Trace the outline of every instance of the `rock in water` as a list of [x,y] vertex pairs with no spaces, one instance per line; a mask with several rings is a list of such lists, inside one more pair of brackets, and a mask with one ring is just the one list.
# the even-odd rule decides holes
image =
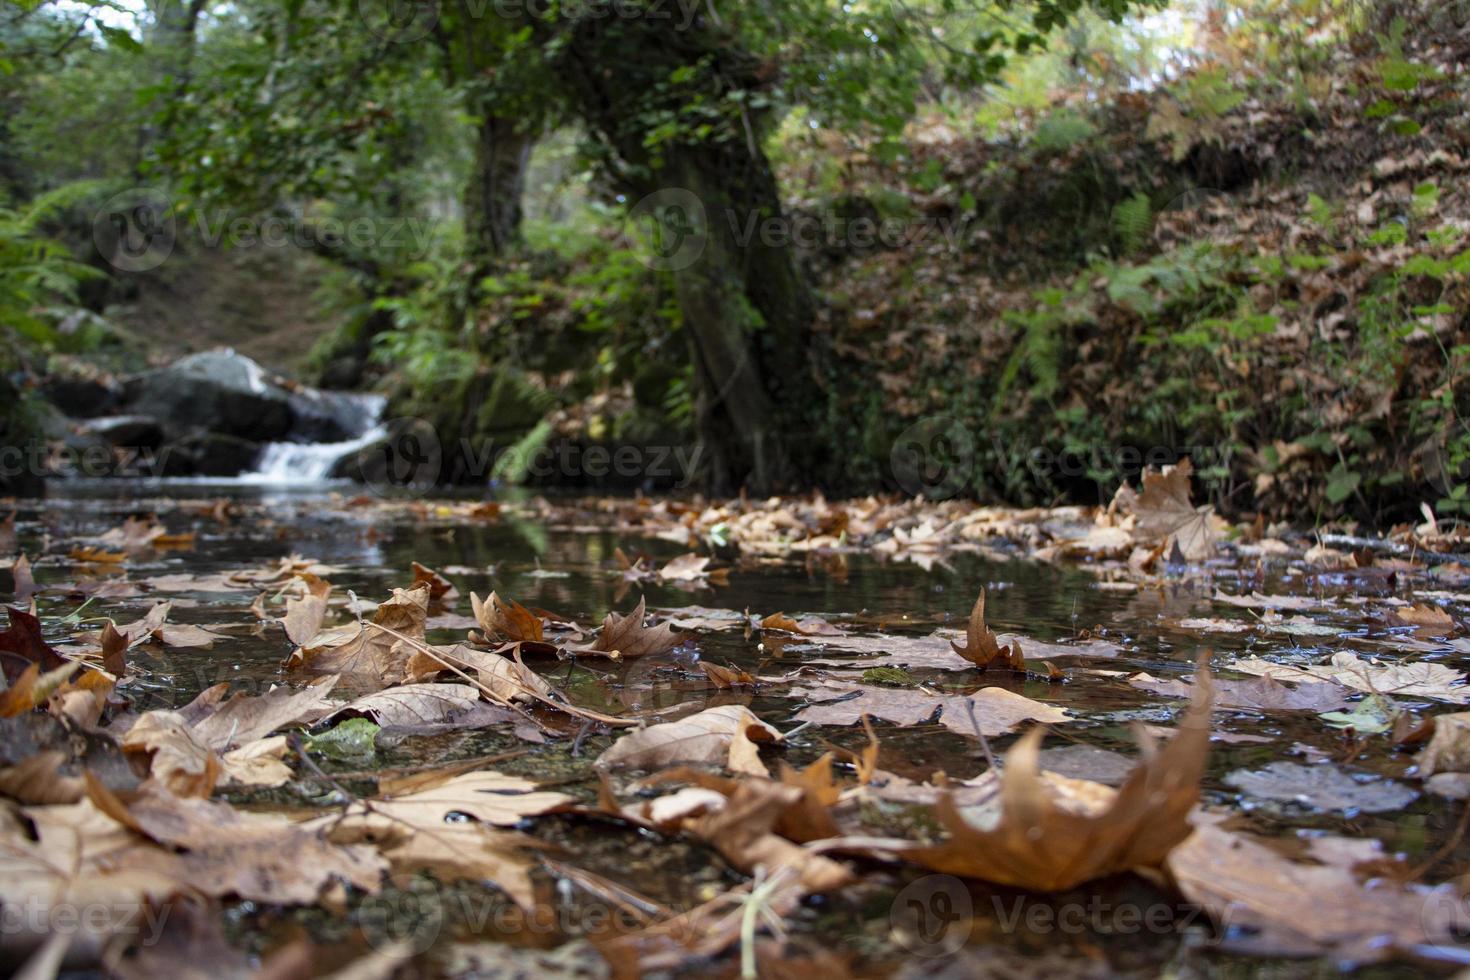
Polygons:
[[271,381],[257,363],[226,348],[187,356],[169,366],[130,378],[125,385],[125,400],[129,413],[152,416],[162,421],[170,436],[176,438],[190,431],[204,430],[258,440],[283,439],[292,432],[295,420],[290,393]]

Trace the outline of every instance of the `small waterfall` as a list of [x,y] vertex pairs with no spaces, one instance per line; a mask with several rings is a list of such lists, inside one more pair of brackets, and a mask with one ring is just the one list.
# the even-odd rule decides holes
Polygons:
[[339,461],[360,451],[385,435],[387,430],[378,422],[387,399],[380,395],[344,395],[334,397],[350,401],[356,410],[352,414],[360,421],[361,433],[350,440],[329,443],[273,442],[263,446],[254,471],[241,474],[241,482],[264,484],[305,484],[321,482],[329,478],[333,468]]

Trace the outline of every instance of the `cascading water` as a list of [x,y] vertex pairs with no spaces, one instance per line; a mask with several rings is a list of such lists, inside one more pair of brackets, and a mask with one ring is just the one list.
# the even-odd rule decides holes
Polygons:
[[387,399],[380,395],[355,395],[337,394],[338,408],[347,407],[348,413],[337,412],[340,421],[345,413],[354,422],[360,433],[350,440],[322,443],[288,442],[271,442],[263,447],[253,472],[241,474],[241,482],[268,484],[301,484],[321,482],[329,478],[335,465],[343,459],[360,451],[384,436],[386,431],[379,421]]

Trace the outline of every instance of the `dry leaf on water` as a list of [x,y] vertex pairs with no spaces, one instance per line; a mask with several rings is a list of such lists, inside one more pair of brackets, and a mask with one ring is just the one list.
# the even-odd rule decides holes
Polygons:
[[433,657],[423,651],[416,651],[408,666],[409,679],[417,681],[447,673],[457,677],[449,665],[474,677],[497,697],[507,702],[533,702],[543,698],[550,698],[554,692],[550,684],[528,667],[498,653],[480,650],[463,644],[451,646],[432,647]]
[[[1241,709],[1260,711],[1304,711],[1316,713],[1336,711],[1347,706],[1346,695],[1349,691],[1338,684],[1326,682],[1310,682],[1294,688],[1282,684],[1267,675],[1247,681],[1214,680],[1214,706],[1216,710]],[[1178,679],[1157,679],[1146,673],[1139,673],[1128,677],[1131,686],[1169,697],[1189,698],[1193,696],[1193,685]]]
[[1013,671],[1024,673],[1026,668],[1020,645],[1014,642],[1007,646],[1002,646],[986,624],[985,615],[986,594],[983,588],[973,607],[967,625],[965,644],[951,643],[954,652],[983,671],[991,667],[1007,668]]
[[[336,842],[373,841],[398,873],[429,869],[447,881],[492,880],[525,909],[534,907],[534,892],[529,875],[538,841],[524,835],[492,828],[510,826],[570,803],[572,798],[560,793],[538,790],[533,781],[489,771],[456,775],[423,790],[351,804],[344,814],[318,818],[306,826],[322,829]],[[461,814],[479,823],[450,822],[453,814]]]
[[442,683],[422,683],[397,686],[368,694],[338,708],[328,719],[346,715],[358,715],[370,718],[382,727],[410,730],[437,730],[443,728],[466,731],[517,720],[518,716],[506,710],[483,702],[478,688],[468,684]]
[[472,591],[471,602],[474,616],[485,632],[487,639],[513,643],[538,643],[543,641],[543,624],[539,618],[514,600],[503,599],[493,592],[483,602]]
[[460,595],[450,581],[432,569],[425,567],[416,561],[412,563],[413,580],[411,588],[426,586],[429,590],[429,603],[447,606],[453,604]]
[[1185,560],[1198,561],[1212,556],[1218,535],[1213,526],[1214,509],[1208,504],[1197,508],[1191,504],[1190,478],[1192,474],[1192,465],[1187,457],[1177,465],[1164,467],[1161,471],[1148,471],[1143,474],[1143,490],[1134,505],[1138,529],[1147,537],[1154,540],[1173,538]]
[[[1201,826],[1167,856],[1165,868],[1185,898],[1204,908],[1226,928],[1223,946],[1228,950],[1278,956],[1316,956],[1331,953],[1345,961],[1372,962],[1413,946],[1457,943],[1453,933],[1463,904],[1450,885],[1432,889],[1386,881],[1362,882],[1348,867],[1291,861],[1254,836],[1230,832],[1213,826]],[[1313,857],[1325,857],[1330,853],[1313,842]]]
[[48,671],[62,667],[68,662],[59,655],[43,640],[39,620],[28,612],[6,606],[9,617],[9,627],[0,634],[0,660],[3,664],[5,678],[13,684],[32,664],[39,665],[41,670]]
[[179,711],[150,711],[139,717],[120,742],[126,754],[141,761],[143,770],[179,797],[208,797],[221,779],[248,785],[275,786],[284,784],[294,774],[282,760],[288,749],[284,738],[266,738],[277,729],[314,721],[332,709],[327,697],[337,679],[332,677],[298,692],[277,689],[259,697],[241,693],[220,704],[229,684],[215,685]]
[[596,761],[597,767],[634,766],[647,768],[682,763],[702,763],[726,765],[734,771],[765,775],[765,767],[760,763],[755,743],[780,741],[781,733],[759,719],[746,708],[739,705],[724,705],[703,711],[680,720],[651,726],[625,735],[604,752]]
[[[287,667],[303,667],[312,673],[333,673],[352,676],[354,682],[385,686],[402,681],[406,677],[407,664],[414,650],[413,646],[384,630],[374,629],[370,624],[360,624],[355,629],[318,646],[296,648],[287,660]],[[377,606],[371,621],[419,642],[424,640],[428,600],[428,586],[420,586],[411,590],[395,589],[391,598]],[[317,634],[318,642],[331,634]]]
[[1427,698],[1455,703],[1470,703],[1470,688],[1465,685],[1466,675],[1438,663],[1379,663],[1345,652],[1335,654],[1328,663],[1298,667],[1274,663],[1255,657],[1242,658],[1229,665],[1231,669],[1293,683],[1332,681],[1351,689],[1367,693]]
[[1181,722],[1179,734],[1160,750],[1144,735],[1140,763],[1116,792],[1096,784],[1083,784],[1089,793],[1068,799],[1053,789],[1054,780],[1043,779],[1037,766],[1042,731],[1030,732],[1009,752],[999,782],[999,807],[984,827],[971,823],[950,795],[941,796],[934,812],[951,836],[937,845],[896,849],[899,857],[930,869],[1035,891],[1060,891],[1105,876],[1137,868],[1158,866],[1174,847],[1190,835],[1189,813],[1196,804],[1209,743],[1210,685],[1208,668],[1201,662],[1194,701]]
[[928,694],[918,690],[851,685],[826,680],[821,686],[796,689],[794,694],[825,702],[808,706],[797,715],[797,720],[828,725],[850,725],[859,723],[866,714],[904,727],[926,722],[941,708],[940,723],[958,734],[977,737],[977,731],[988,738],[1011,732],[1024,721],[1058,723],[1073,720],[1067,711],[997,687],[987,687],[969,696]]
[[569,648],[570,652],[599,654],[614,659],[627,659],[664,653],[679,645],[685,637],[673,633],[668,623],[662,623],[652,627],[645,626],[645,600],[641,598],[634,612],[625,616],[609,611],[595,641],[590,645]]

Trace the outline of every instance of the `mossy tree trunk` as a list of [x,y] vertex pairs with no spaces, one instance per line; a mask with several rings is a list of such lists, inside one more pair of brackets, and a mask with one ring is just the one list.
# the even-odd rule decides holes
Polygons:
[[[777,183],[760,141],[762,117],[753,110],[738,109],[732,118],[730,92],[760,89],[764,67],[742,51],[725,28],[705,23],[679,31],[672,21],[655,18],[588,17],[562,25],[558,68],[586,125],[608,153],[608,168],[633,209],[687,224],[670,232],[672,250],[657,263],[672,273],[698,381],[698,417],[710,485],[719,492],[743,486],[759,493],[779,488],[814,470],[813,443],[802,438],[811,431],[814,411],[812,301],[785,233]],[[676,119],[696,105],[718,106],[724,121],[705,130],[693,125],[666,141],[651,141],[650,133],[660,120]]]
[[519,243],[526,172],[535,138],[522,129],[516,120],[497,115],[492,105],[478,106],[478,120],[474,142],[473,166],[464,196],[466,244],[477,274],[488,271],[496,260]]

